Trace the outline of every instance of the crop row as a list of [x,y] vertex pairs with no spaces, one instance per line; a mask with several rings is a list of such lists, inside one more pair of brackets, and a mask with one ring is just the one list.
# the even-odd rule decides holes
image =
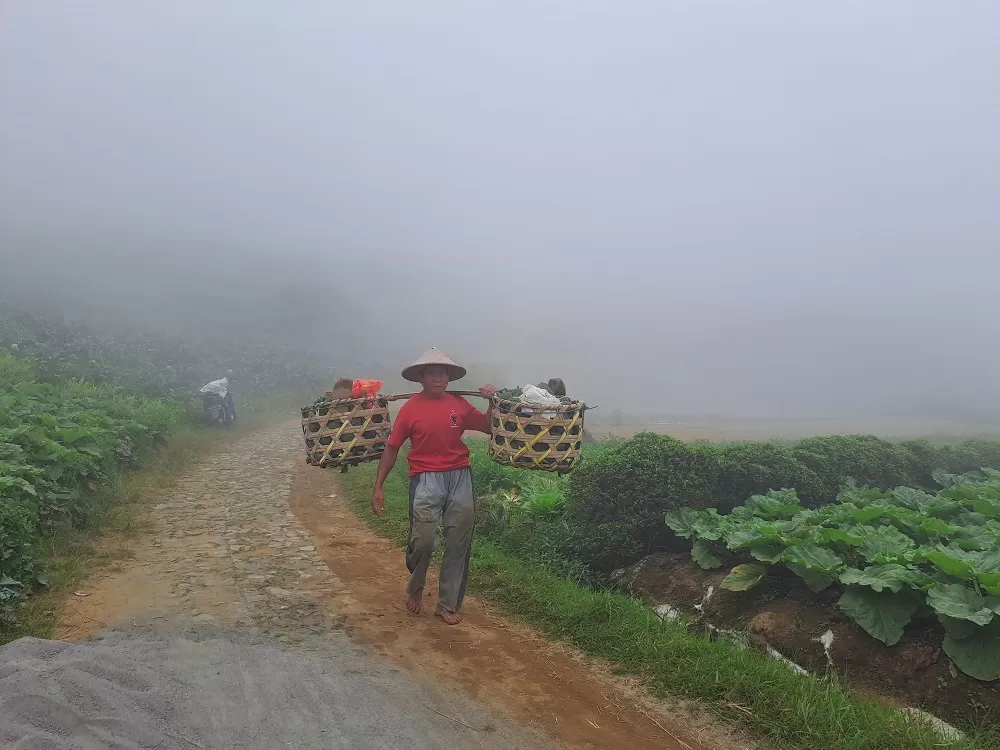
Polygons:
[[32,364],[0,351],[0,622],[13,616],[18,601],[46,581],[40,565],[42,540],[60,528],[86,525],[93,510],[92,498],[114,471],[136,465],[184,420],[182,408],[165,402],[125,395],[111,386],[76,382],[49,384],[38,382]]
[[816,593],[835,585],[844,587],[838,606],[868,633],[889,646],[899,641],[907,624],[914,618],[936,617],[945,631],[943,649],[961,671],[980,680],[1000,679],[1000,472],[985,467],[981,476],[936,474],[943,487],[935,494],[903,486],[888,492],[850,487],[841,492],[836,503],[815,509],[803,509],[794,490],[781,490],[754,497],[725,516],[714,510],[676,509],[665,514],[665,521],[678,536],[692,540],[692,557],[701,568],[715,569],[739,560],[721,585],[729,590],[745,591],[759,584],[774,566],[782,566],[800,577]]
[[747,442],[716,445],[687,443],[665,436],[646,433],[587,455],[566,485],[566,520],[574,529],[573,552],[590,567],[604,574],[632,564],[651,553],[668,548],[674,537],[663,521],[666,510],[715,508],[722,514],[742,505],[749,497],[782,488],[794,488],[803,507],[818,508],[836,502],[841,489],[852,480],[859,485],[886,490],[904,486],[936,493],[935,471],[960,474],[985,466],[1000,468],[1000,441],[974,440],[939,446],[920,440],[894,442],[863,435],[828,436],[805,439],[788,445],[771,442]]

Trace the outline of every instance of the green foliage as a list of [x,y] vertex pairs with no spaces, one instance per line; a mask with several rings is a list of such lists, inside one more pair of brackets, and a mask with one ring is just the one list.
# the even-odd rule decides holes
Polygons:
[[[934,488],[934,471],[943,468],[965,471],[977,461],[1000,464],[1000,442],[974,441],[939,448],[917,440],[905,446],[869,436],[837,436],[810,438],[786,447],[775,442],[726,444],[720,446],[683,444],[669,437],[645,433],[591,455],[571,477],[567,495],[567,519],[575,531],[573,554],[596,570],[605,572],[640,559],[643,555],[664,548],[668,541],[658,520],[663,511],[681,507],[700,508],[712,505],[724,513],[742,504],[748,497],[761,497],[775,488],[794,488],[796,510],[819,507],[835,502],[839,491],[846,482],[855,481],[886,490],[910,484],[923,489]],[[828,574],[792,563],[791,567],[814,588],[822,589],[834,581]],[[870,547],[906,543],[886,530],[863,542]],[[766,542],[754,545],[750,554],[759,561],[775,562]],[[708,486],[715,501],[706,500]]]
[[721,557],[715,553],[709,545],[700,540],[694,540],[692,547],[692,557],[697,564],[703,569],[710,570],[718,568],[723,565],[723,561]]
[[910,621],[920,604],[919,598],[911,592],[878,592],[863,586],[848,586],[839,601],[840,608],[873,637],[890,646],[901,640],[905,627]]
[[719,460],[718,482],[716,496],[716,507],[723,512],[727,512],[750,496],[762,494],[772,489],[795,488],[804,505],[811,507],[828,502],[833,496],[815,472],[798,459],[790,448],[773,442],[747,442],[726,444],[716,448]]
[[908,587],[919,587],[922,579],[915,571],[910,568],[894,563],[866,566],[863,571],[853,568],[845,568],[839,577],[841,583],[848,586],[860,586],[869,588],[876,592],[881,592],[886,590],[897,593]]
[[522,510],[531,518],[553,518],[558,516],[562,513],[565,503],[564,493],[557,488],[552,488],[535,492],[522,503]]
[[927,593],[927,604],[940,615],[955,620],[965,620],[981,626],[989,624],[1000,611],[1000,597],[984,596],[978,591],[961,584],[935,584]]
[[808,438],[787,446],[776,442],[742,442],[714,446],[719,459],[718,484],[715,507],[726,513],[750,496],[763,494],[772,489],[794,488],[803,505],[811,508],[834,502],[840,490],[848,480],[885,490],[903,486],[932,490],[938,486],[933,474],[940,471],[960,475],[986,467],[1000,468],[1000,441],[974,440],[936,446],[925,440],[913,440],[895,443],[870,436],[846,435]]
[[503,549],[534,565],[581,583],[591,583],[594,577],[583,563],[567,552],[572,549],[571,534],[562,519],[568,478],[549,473],[525,471],[499,465],[488,458],[486,440],[470,441],[473,479],[477,494],[477,536],[488,539]]
[[473,479],[478,496],[484,496],[499,490],[510,490],[515,488],[520,491],[528,488],[527,482],[533,481],[533,472],[527,472],[496,463],[488,458],[486,440],[475,440],[470,442],[470,455],[473,471]]
[[12,356],[0,356],[0,382],[5,383],[12,383],[32,381],[36,378],[36,372],[35,368],[31,362],[25,359]]
[[948,445],[941,446],[929,463],[932,469],[938,469],[953,474],[963,474],[976,471],[984,467],[1000,469],[1000,441],[975,439]]
[[182,410],[174,405],[121,394],[112,387],[76,382],[57,385],[35,382],[31,366],[0,351],[0,603],[9,619],[15,603],[43,582],[37,550],[39,539],[61,526],[82,526],[89,522],[88,496],[118,468],[134,466],[184,420]]
[[477,500],[477,530],[482,535],[497,538],[502,536],[508,531],[519,504],[519,499],[515,492],[507,490],[500,490],[481,497]]
[[[0,627],[13,620],[16,604],[38,580],[41,574],[36,571],[35,547],[38,525],[37,513],[30,506],[0,500]],[[0,498],[4,497],[0,489]]]
[[961,671],[976,679],[984,681],[994,681],[1000,673],[1000,649],[997,645],[1000,641],[1000,619],[994,619],[989,625],[969,629],[962,635],[948,629],[943,642],[943,649]]
[[662,514],[666,511],[681,508],[705,508],[712,504],[718,466],[714,453],[708,448],[689,445],[667,436],[643,433],[610,449],[588,457],[570,476],[566,500],[566,518],[573,531],[573,551],[578,558],[598,571],[606,573],[614,569],[637,561],[656,548],[667,536]]
[[853,480],[861,484],[885,489],[901,486],[914,486],[917,470],[917,464],[915,455],[898,444],[872,436],[856,435],[840,435],[810,438],[797,442],[792,451],[796,458],[815,473],[823,484],[823,495],[830,501],[848,480]]
[[677,536],[693,541],[692,558],[703,567],[714,558],[740,561],[721,584],[724,588],[743,592],[758,584],[768,573],[768,565],[781,565],[802,578],[814,592],[838,584],[845,587],[838,605],[871,635],[889,646],[898,642],[906,626],[922,606],[939,619],[947,634],[945,646],[960,669],[979,679],[1000,679],[1000,641],[981,636],[1000,626],[1000,472],[986,468],[977,477],[936,474],[945,486],[935,494],[904,486],[888,492],[849,484],[840,494],[836,503],[813,509],[802,508],[794,491],[784,490],[753,497],[725,516],[712,509],[675,509],[664,514],[665,521]]
[[948,446],[942,448],[935,446],[925,439],[902,441],[899,445],[913,456],[913,470],[912,485],[917,487],[930,488],[937,486],[933,478],[933,471],[945,468],[946,464],[942,463],[942,453]]
[[[841,486],[856,479],[899,494],[900,504],[922,513],[926,490],[935,487],[935,477],[944,481],[940,466],[966,471],[970,461],[989,460],[1000,443],[973,441],[941,448],[917,440],[903,446],[863,435],[813,438],[785,446],[773,442],[691,445],[660,435],[645,433],[628,440],[607,441],[586,448],[583,463],[567,480],[503,467],[489,461],[483,448],[473,448],[477,486],[490,512],[482,514],[490,530],[511,518],[511,507],[497,490],[514,491],[516,513],[531,515],[542,503],[558,503],[558,496],[566,497],[565,519],[572,532],[563,556],[579,561],[601,576],[672,544],[662,522],[666,511],[673,511],[671,526],[681,536],[683,510],[714,506],[723,514],[749,501],[762,525],[740,529],[736,549],[758,562],[783,564],[818,592],[837,582],[837,574],[813,560],[797,560],[798,550],[785,560],[779,524],[806,509],[818,509],[835,502]],[[913,517],[905,529],[877,522],[884,509],[859,508],[857,521],[871,530],[851,539],[868,562],[856,568],[862,574],[877,554],[888,555],[917,545],[917,541],[946,533],[948,521],[931,516]],[[698,531],[698,565],[709,568],[719,565],[726,555],[703,525]],[[970,530],[955,543],[965,552],[989,549],[992,540]],[[832,526],[822,530],[822,542],[848,542],[848,531]],[[910,489],[900,486],[903,479],[924,476],[929,484]],[[790,488],[786,493],[769,491],[777,487]],[[557,488],[549,495],[547,481]]]

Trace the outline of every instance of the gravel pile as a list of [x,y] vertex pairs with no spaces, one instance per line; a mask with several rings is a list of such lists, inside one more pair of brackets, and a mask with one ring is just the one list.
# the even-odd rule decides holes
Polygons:
[[[489,716],[461,695],[438,691],[399,671],[348,650],[293,650],[274,642],[254,643],[237,634],[215,632],[210,635],[126,635],[115,633],[81,644],[26,638],[0,647],[0,747],[20,750],[138,748],[360,748],[517,747],[533,746],[506,730],[494,731]],[[475,729],[458,724],[457,717]]]

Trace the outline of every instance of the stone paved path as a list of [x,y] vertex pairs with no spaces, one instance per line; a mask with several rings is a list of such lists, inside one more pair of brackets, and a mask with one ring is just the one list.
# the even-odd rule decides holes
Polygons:
[[343,627],[343,620],[319,604],[316,596],[341,589],[339,579],[320,558],[307,532],[288,509],[288,494],[300,447],[286,424],[257,431],[212,455],[172,487],[165,489],[150,513],[155,533],[135,543],[131,557],[102,577],[91,581],[85,596],[75,596],[69,602],[56,637],[62,638],[82,637],[104,625],[121,628],[166,617],[245,628],[252,634],[270,635],[290,644]]

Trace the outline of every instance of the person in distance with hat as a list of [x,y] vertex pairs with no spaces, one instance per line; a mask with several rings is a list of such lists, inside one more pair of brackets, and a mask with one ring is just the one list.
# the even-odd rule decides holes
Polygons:
[[[406,401],[399,412],[380,460],[371,501],[374,514],[384,515],[384,483],[395,463],[403,443],[409,439],[409,508],[410,532],[405,557],[410,576],[404,599],[405,607],[414,614],[420,614],[427,571],[436,544],[437,528],[443,516],[445,549],[439,577],[439,593],[435,614],[451,626],[461,621],[460,611],[467,584],[475,515],[475,506],[470,465],[470,452],[462,437],[466,430],[490,433],[489,415],[476,409],[464,398],[447,392],[448,384],[464,377],[468,371],[433,347],[401,372],[404,379],[421,384],[423,390]],[[478,390],[488,400],[498,391],[494,385],[488,384]]]

